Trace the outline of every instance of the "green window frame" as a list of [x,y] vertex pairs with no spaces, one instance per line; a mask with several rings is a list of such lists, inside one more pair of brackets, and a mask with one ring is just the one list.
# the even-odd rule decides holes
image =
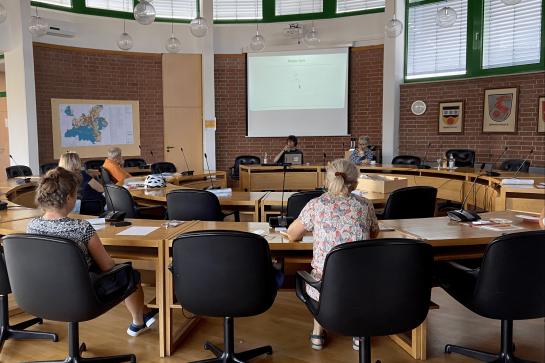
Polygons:
[[405,68],[404,75],[405,83],[411,83],[453,79],[459,79],[498,75],[502,75],[543,71],[545,68],[545,0],[542,0],[541,17],[541,48],[540,63],[491,68],[484,68],[482,65],[483,54],[484,6],[485,0],[472,0],[468,1],[468,9],[466,59],[466,74],[441,77],[434,77],[415,79],[407,79],[408,31],[409,7],[442,2],[444,0],[406,0],[405,25]]

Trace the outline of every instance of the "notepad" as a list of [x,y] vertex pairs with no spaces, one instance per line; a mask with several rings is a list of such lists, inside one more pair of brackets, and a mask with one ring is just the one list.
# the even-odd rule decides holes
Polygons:
[[303,236],[302,241],[300,242],[309,243],[313,243],[314,241],[313,236]]
[[117,234],[117,235],[134,236],[144,236],[149,234],[158,229],[160,227],[150,227],[136,226],[132,226],[118,233]]
[[94,218],[92,219],[87,219],[87,220],[91,225],[95,226],[100,225],[104,225],[106,223],[105,218]]

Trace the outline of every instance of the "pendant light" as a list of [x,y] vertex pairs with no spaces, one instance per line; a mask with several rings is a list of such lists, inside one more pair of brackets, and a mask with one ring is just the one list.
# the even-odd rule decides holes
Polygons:
[[4,4],[0,3],[0,24],[4,22],[7,18],[7,9],[2,5]]
[[154,22],[156,15],[156,11],[154,7],[149,0],[139,0],[139,3],[135,6],[133,10],[134,18],[139,24],[144,25],[148,25]]
[[399,20],[397,19],[396,10],[396,0],[392,0],[394,3],[394,12],[393,17],[389,20],[387,22],[385,26],[385,30],[386,34],[389,38],[394,38],[399,36],[403,31],[403,23]]
[[167,41],[165,45],[165,49],[170,53],[178,53],[181,49],[181,41],[174,35],[173,6],[173,0],[171,0],[171,34]]
[[[306,33],[303,38],[303,40],[304,44],[308,47],[315,47],[320,44],[320,39],[317,31],[314,24],[314,20],[312,20],[312,25],[311,30]],[[315,11],[315,0],[313,0],[312,6],[313,14]]]
[[441,27],[446,28],[453,26],[457,19],[457,13],[455,9],[447,5],[443,7],[438,9],[436,15],[436,24]]
[[126,32],[126,22],[127,21],[123,20],[123,32],[120,36],[117,42],[118,47],[122,50],[130,50],[133,46],[133,40],[131,36]]
[[42,19],[38,14],[38,9],[36,6],[35,11],[35,15],[31,17],[30,23],[28,29],[29,31],[33,36],[40,37],[46,34],[49,28],[49,24]]
[[[256,34],[251,38],[249,48],[257,52],[263,50],[265,47],[265,39],[261,34],[259,30],[258,13],[258,1],[256,0],[255,12],[256,30]],[[237,6],[238,5],[238,1],[236,1]],[[238,17],[238,13],[237,11],[237,15]]]
[[190,22],[190,31],[193,36],[200,38],[205,36],[207,32],[208,29],[207,20],[200,16],[195,18]]
[[520,0],[501,0],[505,5],[509,5],[510,6],[519,4],[522,1]]

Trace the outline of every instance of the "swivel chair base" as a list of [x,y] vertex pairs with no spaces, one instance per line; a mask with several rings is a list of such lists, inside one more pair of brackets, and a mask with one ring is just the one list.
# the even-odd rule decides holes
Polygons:
[[271,355],[273,351],[271,346],[265,346],[261,347],[238,353],[234,353],[234,325],[233,318],[229,317],[224,318],[224,351],[209,342],[205,342],[204,349],[209,350],[216,355],[216,358],[209,359],[193,362],[191,363],[243,363],[251,359],[259,356],[265,354]]
[[136,363],[136,358],[134,354],[121,355],[115,356],[102,357],[84,358],[80,355],[87,349],[85,343],[79,344],[79,327],[78,323],[70,322],[68,331],[69,339],[69,355],[66,359],[62,360],[39,361],[35,361],[31,363],[81,363],[86,362],[109,363],[118,363],[127,362]]
[[34,339],[58,341],[58,337],[55,333],[32,331],[25,331],[24,329],[36,324],[42,324],[43,320],[40,318],[35,318],[10,326],[9,322],[8,307],[8,297],[5,295],[0,295],[0,350],[2,349],[4,342],[10,339],[21,340],[34,340]]
[[513,331],[513,321],[505,320],[501,320],[501,352],[498,354],[490,353],[459,346],[449,344],[445,346],[445,353],[455,353],[470,357],[480,361],[492,363],[537,363],[530,361],[521,359],[514,356]]

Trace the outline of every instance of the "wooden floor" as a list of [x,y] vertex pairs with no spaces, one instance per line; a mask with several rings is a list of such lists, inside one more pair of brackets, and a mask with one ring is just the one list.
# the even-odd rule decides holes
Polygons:
[[[235,320],[236,350],[243,350],[267,344],[273,345],[274,355],[257,358],[253,362],[323,362],[334,363],[357,362],[357,353],[351,349],[351,338],[330,335],[327,346],[320,352],[313,351],[308,344],[308,335],[311,329],[311,317],[302,303],[298,301],[292,291],[284,291],[279,294],[273,307],[266,313],[260,316]],[[119,354],[131,352],[136,354],[139,362],[183,362],[211,358],[211,354],[202,349],[203,342],[208,339],[215,343],[222,342],[222,320],[208,318],[203,320],[184,344],[169,358],[159,359],[157,345],[157,328],[152,329],[136,338],[129,337],[125,332],[129,321],[129,315],[122,304],[105,315],[93,321],[81,324],[81,338],[88,346],[88,356]],[[443,353],[444,343],[451,343],[475,347],[483,350],[496,351],[499,345],[499,322],[478,317],[454,301],[439,288],[433,290],[433,300],[442,307],[438,310],[431,311],[429,317],[428,362],[475,362],[468,358]],[[56,343],[51,342],[7,341],[0,355],[0,362],[18,362],[30,360],[61,359],[66,356],[66,328],[64,324],[49,321],[32,329],[53,331],[59,333],[60,341]],[[515,339],[518,357],[545,363],[545,322],[541,319],[515,323]],[[381,359],[383,363],[415,362],[386,336],[372,339],[373,359]],[[12,324],[21,319],[18,315]]]

